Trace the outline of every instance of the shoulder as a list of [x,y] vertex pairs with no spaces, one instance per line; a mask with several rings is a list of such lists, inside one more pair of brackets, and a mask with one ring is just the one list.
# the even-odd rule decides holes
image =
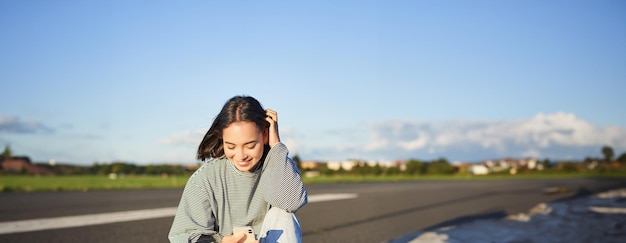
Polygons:
[[220,175],[224,168],[226,163],[226,158],[222,157],[221,158],[213,159],[203,163],[191,176],[188,181],[200,182],[198,181],[205,181],[209,178],[213,178],[217,175]]

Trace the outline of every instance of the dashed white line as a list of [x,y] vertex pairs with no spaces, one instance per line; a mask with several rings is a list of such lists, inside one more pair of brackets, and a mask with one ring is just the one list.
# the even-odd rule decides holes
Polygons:
[[164,208],[139,210],[120,212],[105,213],[73,216],[24,220],[0,223],[0,234],[4,234],[13,233],[33,231],[74,227],[94,225],[147,219],[174,216],[176,212],[176,207],[170,207]]
[[351,193],[341,193],[339,194],[326,194],[310,195],[308,198],[308,202],[311,203],[327,201],[341,200],[348,199],[352,199],[357,197],[357,194]]
[[[158,218],[175,216],[177,207],[162,208],[138,210],[118,212],[94,214],[48,218],[34,219],[14,221],[4,222],[0,222],[0,234],[5,234],[25,232],[44,230],[66,228],[113,223]],[[348,193],[340,194],[327,194],[311,195],[307,198],[309,203],[349,199],[356,198],[358,194]]]

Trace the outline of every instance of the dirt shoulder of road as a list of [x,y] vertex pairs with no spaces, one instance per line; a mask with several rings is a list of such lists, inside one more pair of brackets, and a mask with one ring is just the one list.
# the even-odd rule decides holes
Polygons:
[[457,225],[443,227],[431,230],[417,232],[388,242],[393,243],[411,243],[476,242],[626,242],[626,188],[621,188],[587,196],[547,203],[541,203],[525,213],[517,214],[498,219],[485,219],[468,222]]

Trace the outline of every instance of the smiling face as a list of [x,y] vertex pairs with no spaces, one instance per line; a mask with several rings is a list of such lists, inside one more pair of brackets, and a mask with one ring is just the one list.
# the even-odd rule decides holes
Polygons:
[[222,133],[224,153],[227,158],[233,163],[238,170],[245,172],[253,172],[263,156],[264,149],[264,145],[267,141],[267,133],[260,131],[255,124],[255,123],[247,121],[238,121],[231,124],[224,128]]

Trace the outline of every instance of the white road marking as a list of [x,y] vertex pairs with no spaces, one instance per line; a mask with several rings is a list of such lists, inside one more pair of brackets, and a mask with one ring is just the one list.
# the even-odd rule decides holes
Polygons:
[[326,194],[310,195],[308,198],[308,202],[311,203],[327,201],[339,200],[356,198],[358,194],[350,193],[341,193],[339,194]]
[[166,208],[162,208],[118,212],[106,213],[61,217],[23,220],[8,222],[0,222],[0,234],[24,232],[41,230],[65,228],[112,223],[122,222],[147,219],[173,216],[176,212],[176,207],[170,207]]
[[[23,220],[4,222],[0,222],[0,234],[5,234],[25,232],[44,230],[66,228],[113,223],[158,218],[167,217],[171,217],[175,215],[177,207],[168,207],[162,208],[138,210],[118,212],[94,214],[48,218]],[[342,194],[327,194],[311,195],[307,198],[309,203],[357,198],[357,194],[347,193]]]

